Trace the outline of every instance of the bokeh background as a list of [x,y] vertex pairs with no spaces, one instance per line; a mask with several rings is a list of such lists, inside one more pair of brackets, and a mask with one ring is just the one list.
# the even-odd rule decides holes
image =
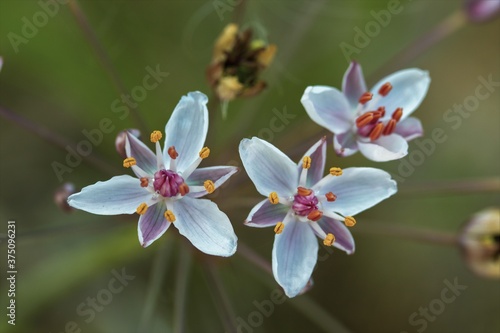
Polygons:
[[[144,122],[143,130],[162,129],[181,96],[196,89],[211,94],[204,72],[211,59],[213,43],[225,25],[236,20],[241,26],[253,28],[256,36],[279,46],[275,61],[263,76],[270,86],[258,97],[230,102],[227,120],[223,120],[215,102],[210,105],[211,119],[207,142],[213,153],[202,165],[241,164],[237,151],[240,138],[261,135],[297,161],[309,146],[327,133],[309,119],[299,101],[306,86],[322,84],[339,87],[348,63],[340,48],[342,42],[354,45],[355,27],[362,29],[374,18],[369,11],[387,10],[389,1],[224,1],[82,1],[60,4],[57,12],[15,51],[9,38],[9,32],[21,36],[25,18],[33,23],[33,16],[43,8],[38,1],[0,0],[0,54],[5,61],[0,76],[0,150],[0,232],[5,233],[7,220],[17,221],[17,326],[7,325],[6,240],[1,238],[1,332],[13,332],[301,332],[415,332],[424,325],[411,325],[408,317],[441,296],[445,279],[468,287],[421,331],[430,332],[500,332],[500,286],[497,280],[478,277],[468,269],[458,248],[438,241],[457,232],[473,213],[498,204],[500,98],[499,87],[454,130],[443,118],[446,111],[474,93],[480,76],[500,81],[499,19],[476,24],[460,19],[463,2],[448,0],[401,1],[402,10],[352,58],[362,64],[369,86],[398,69],[415,66],[429,71],[432,81],[428,95],[414,115],[422,120],[428,139],[434,128],[441,128],[449,138],[399,183],[400,193],[356,217],[358,224],[352,229],[358,249],[350,257],[336,250],[326,256],[325,249],[313,275],[314,287],[304,295],[275,306],[269,315],[252,315],[278,286],[265,268],[271,258],[273,230],[248,228],[241,224],[254,204],[261,199],[243,170],[211,197],[230,217],[240,241],[240,251],[229,259],[210,258],[196,251],[173,227],[149,248],[141,248],[137,239],[137,216],[98,216],[80,211],[65,213],[54,204],[54,191],[66,181],[79,188],[127,171],[121,169],[121,158],[115,150],[115,136],[121,129],[141,127],[132,115],[121,121],[110,107],[120,95],[117,85],[128,91],[141,84],[148,66],[170,73],[136,108]],[[53,161],[64,163],[66,150],[40,137],[36,132],[73,147],[84,138],[82,131],[97,128],[102,118],[111,118],[114,128],[81,164],[65,174],[61,183],[52,169]],[[121,268],[134,278],[89,320],[89,315],[79,315],[76,309],[90,297],[96,297]],[[402,161],[376,164],[358,154],[341,160],[328,145],[328,166],[376,166],[397,175]],[[293,116],[281,131],[268,132],[272,118],[284,110]],[[434,28],[451,17],[455,26],[447,36],[440,39]],[[415,43],[425,35],[437,38],[431,48],[415,47]],[[400,55],[413,46],[417,51],[405,58]],[[415,143],[410,143],[410,151],[419,149]]]

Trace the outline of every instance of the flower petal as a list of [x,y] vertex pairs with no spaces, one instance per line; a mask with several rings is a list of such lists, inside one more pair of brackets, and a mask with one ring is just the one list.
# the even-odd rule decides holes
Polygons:
[[[130,133],[126,131],[126,141],[125,148],[127,157],[133,157],[136,161],[137,165],[148,174],[153,175],[157,170],[157,159],[155,154],[141,141],[136,137]],[[136,175],[139,177],[141,175]]]
[[308,114],[313,121],[322,126],[335,133],[340,133],[345,132],[350,129],[354,121],[354,114],[351,109],[349,102],[343,94],[335,88],[324,86],[309,86],[306,89],[301,99],[301,101]]
[[156,202],[150,192],[144,188],[140,186],[140,181],[136,178],[126,175],[116,176],[105,182],[100,181],[95,184],[85,187],[78,193],[73,194],[68,199],[68,204],[73,207],[79,209],[95,214],[104,215],[130,214],[135,213],[137,208],[141,203],[145,203],[149,206]]
[[299,294],[307,284],[311,276],[317,261],[318,247],[318,242],[313,231],[307,223],[291,220],[285,226],[282,233],[276,234],[272,254],[272,263],[273,273],[276,280],[283,288],[288,297],[293,297]]
[[355,134],[351,131],[334,135],[333,142],[335,151],[338,156],[345,157],[355,154],[358,150],[358,146]]
[[254,206],[250,213],[245,221],[245,225],[252,227],[262,228],[266,227],[275,226],[278,222],[282,222],[286,215],[290,207],[280,204],[271,204],[269,200],[265,199]]
[[[223,184],[234,174],[238,171],[238,167],[228,166],[214,166],[216,167],[199,168],[192,172],[186,181],[189,186],[203,186],[204,181],[209,180],[214,181],[215,188],[219,188]],[[201,197],[209,193],[205,190],[195,192],[189,192],[188,196],[195,198]]]
[[276,147],[269,143],[254,136],[252,139],[244,139],[240,142],[239,151],[243,164],[248,175],[256,187],[258,192],[267,197],[272,192],[276,192],[281,196],[289,196],[294,193],[298,184],[299,176],[296,164],[292,161]]
[[341,176],[332,177],[327,176],[320,181],[314,188],[320,196],[332,191],[337,197],[334,202],[323,201],[323,209],[337,212],[345,216],[351,216],[363,211],[373,206],[397,192],[397,185],[395,181],[391,179],[390,174],[382,170],[373,168],[345,168]]
[[394,133],[398,134],[403,137],[406,141],[410,141],[423,135],[423,128],[420,120],[414,117],[409,117],[398,123],[395,129]]
[[362,154],[369,159],[378,162],[382,162],[394,160],[399,159],[407,155],[408,151],[408,144],[406,140],[402,137],[397,134],[392,134],[387,136],[382,136],[374,142],[364,142],[359,140],[357,141],[358,147]]
[[354,239],[351,233],[348,229],[343,222],[324,216],[318,222],[321,228],[326,234],[330,233],[335,236],[335,240],[333,245],[339,249],[344,251],[348,254],[352,254],[355,250],[355,246]]
[[164,202],[161,201],[148,208],[145,214],[141,215],[139,219],[138,228],[138,235],[141,246],[146,247],[148,246],[164,234],[171,224],[172,223],[168,222],[164,216],[164,214],[167,209]]
[[[307,172],[306,187],[311,187],[320,180],[323,176],[326,160],[326,137],[323,137],[306,152],[303,157],[308,156],[311,158],[311,165]],[[303,160],[301,159],[298,163],[298,170],[299,176],[302,171]]]
[[401,119],[408,117],[421,103],[426,95],[430,84],[429,72],[414,68],[410,68],[396,72],[380,80],[374,87],[371,92],[375,95],[383,84],[390,82],[392,86],[392,89],[386,97],[379,99],[375,105],[369,105],[368,109],[373,110],[377,109],[380,106],[384,106],[389,114],[391,114],[399,107],[403,108],[403,114]]
[[367,92],[367,90],[361,66],[357,62],[353,61],[345,73],[343,78],[342,87],[342,91],[348,100],[351,106],[351,110],[356,110],[359,103],[359,99],[363,93]]
[[182,172],[195,161],[198,157],[199,152],[203,147],[208,129],[208,111],[206,106],[208,99],[206,95],[200,92],[190,92],[187,96],[183,96],[177,105],[165,127],[165,138],[164,153],[165,165],[170,165],[170,158],[168,154],[168,148],[174,146],[179,155],[177,158],[177,170]]
[[174,202],[173,212],[176,216],[176,220],[174,224],[182,235],[189,239],[192,244],[201,251],[207,254],[227,257],[235,253],[237,246],[237,237],[227,216],[219,210],[216,204],[209,200],[205,199],[195,199],[186,196],[180,200]]

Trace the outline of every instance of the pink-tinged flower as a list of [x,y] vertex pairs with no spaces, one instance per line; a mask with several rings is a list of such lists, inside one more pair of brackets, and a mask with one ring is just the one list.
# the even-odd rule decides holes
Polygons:
[[484,22],[494,18],[500,13],[500,0],[466,0],[465,3],[465,11],[468,17],[471,21],[478,22]]
[[403,157],[407,154],[408,148],[407,142],[422,135],[423,131],[421,123],[418,119],[409,116],[420,104],[426,95],[430,82],[428,72],[417,69],[407,69],[396,72],[381,80],[368,93],[360,64],[352,62],[344,76],[342,86],[342,92],[333,87],[323,86],[313,86],[307,87],[301,99],[302,104],[313,121],[334,133],[334,146],[336,153],[340,156],[349,156],[360,150],[368,159],[380,162],[398,159]]
[[395,193],[397,189],[396,182],[390,178],[389,174],[381,170],[372,168],[350,168],[343,170],[332,166],[328,175],[322,178],[326,157],[326,139],[322,139],[310,148],[299,163],[295,163],[274,146],[256,137],[242,140],[239,149],[241,158],[246,171],[259,193],[267,197],[253,208],[244,224],[253,227],[273,227],[276,234],[272,254],[272,266],[275,279],[282,286],[289,297],[297,296],[308,283],[317,260],[318,244],[316,236],[323,240],[324,245],[333,246],[350,254],[354,252],[355,247],[353,238],[347,227],[353,226],[357,221],[351,216],[371,207]]
[[150,137],[156,148],[156,155],[132,134],[127,133],[126,142],[126,151],[127,157],[123,162],[124,167],[131,167],[137,178],[128,175],[116,176],[107,181],[84,187],[82,191],[69,197],[68,202],[70,206],[100,215],[139,214],[138,232],[140,244],[145,248],[158,238],[173,224],[195,247],[208,254],[222,256],[229,256],[235,253],[237,245],[237,238],[228,217],[210,200],[199,198],[215,190],[237,171],[237,167],[223,166],[197,168],[201,161],[209,156],[210,150],[203,146],[208,128],[207,96],[199,92],[192,92],[181,98],[165,128],[165,145],[162,152],[159,141],[162,137],[161,131],[154,131]]

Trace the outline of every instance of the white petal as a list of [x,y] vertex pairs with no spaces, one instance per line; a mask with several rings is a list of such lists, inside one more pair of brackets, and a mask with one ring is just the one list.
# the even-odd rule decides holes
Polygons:
[[156,202],[151,193],[140,185],[139,179],[126,175],[116,176],[105,182],[97,182],[96,184],[85,187],[78,193],[71,195],[68,199],[68,204],[73,207],[79,209],[95,214],[104,215],[130,214],[135,213],[137,208],[141,203],[145,203],[149,206]]
[[252,227],[262,228],[266,227],[275,226],[278,222],[282,222],[286,215],[290,207],[280,204],[271,204],[267,198],[255,205],[245,221],[245,225]]
[[335,134],[333,139],[334,147],[335,151],[338,156],[345,157],[350,156],[354,154],[358,151],[358,146],[356,136],[351,130],[347,132],[338,134]]
[[[326,137],[323,137],[306,152],[303,157],[308,156],[311,158],[311,165],[307,172],[306,187],[311,187],[320,180],[323,176],[326,160]],[[303,160],[301,159],[298,163],[298,168],[299,176],[302,171]]]
[[200,92],[190,92],[187,96],[183,96],[177,105],[165,128],[165,140],[164,153],[165,165],[170,165],[170,158],[168,154],[168,148],[174,146],[179,155],[177,158],[177,170],[182,172],[198,158],[199,152],[203,147],[208,129],[208,111],[206,106],[208,99],[206,95]]
[[349,103],[344,95],[335,88],[324,86],[309,86],[306,89],[301,99],[301,101],[308,114],[313,121],[322,126],[335,133],[340,133],[345,132],[350,129],[353,124],[355,115],[351,108]]
[[378,106],[385,106],[387,114],[391,114],[399,107],[403,108],[402,120],[407,117],[421,104],[427,93],[430,83],[429,72],[414,68],[410,68],[396,72],[380,80],[374,87],[371,92],[375,95],[383,84],[390,82],[393,88],[387,96],[379,99],[379,101],[374,105],[369,107],[370,110],[376,110]]
[[138,235],[141,246],[146,247],[148,246],[164,234],[171,224],[172,223],[168,222],[164,216],[164,214],[167,209],[165,203],[162,201],[148,208],[145,214],[141,215],[139,219],[138,228]]
[[407,155],[408,151],[408,144],[406,140],[397,134],[392,134],[387,136],[382,136],[374,142],[365,142],[358,140],[358,147],[362,154],[369,159],[378,162],[382,162],[394,160],[399,159]]
[[197,192],[189,192],[188,196],[195,198],[202,197],[208,193],[203,186],[204,181],[209,180],[213,181],[216,189],[226,182],[230,177],[238,171],[238,167],[228,166],[217,166],[213,167],[201,168],[195,170],[185,181],[190,186],[197,186],[204,189]]
[[355,110],[359,103],[359,99],[367,90],[361,66],[357,62],[353,61],[350,65],[343,77],[342,87],[342,91],[348,100],[350,104],[352,109]]
[[239,151],[243,164],[248,175],[256,187],[258,192],[267,197],[272,192],[277,192],[279,196],[284,196],[288,197],[294,193],[298,184],[299,175],[296,164],[278,149],[269,143],[254,136],[252,139],[244,139],[240,142]]
[[395,181],[391,179],[390,174],[382,170],[373,168],[348,168],[343,170],[343,175],[333,177],[327,176],[314,187],[314,190],[318,191],[318,195],[321,196],[329,192],[333,192],[337,197],[334,202],[323,202],[323,209],[337,212],[345,216],[351,216],[363,211],[373,206],[397,192],[397,185]]
[[[126,135],[126,143],[125,147],[126,153],[128,157],[133,157],[136,161],[137,165],[144,171],[152,176],[157,170],[157,159],[155,154],[141,141],[133,135],[127,132]],[[139,177],[142,175],[136,175]]]
[[318,242],[314,233],[308,223],[299,222],[294,219],[286,224],[281,234],[276,234],[272,254],[272,263],[273,273],[276,280],[283,288],[288,297],[294,297],[300,293],[303,288],[307,285],[317,261],[318,247]]
[[419,119],[413,117],[409,117],[398,123],[395,129],[394,133],[398,134],[403,137],[406,141],[410,141],[423,135],[423,127]]
[[234,232],[233,228],[226,214],[220,211],[216,204],[206,199],[196,199],[188,197],[183,198],[174,202],[173,212],[176,217],[174,224],[182,235],[189,239],[192,244],[201,251],[208,254],[227,257],[235,253],[237,246],[237,237]]

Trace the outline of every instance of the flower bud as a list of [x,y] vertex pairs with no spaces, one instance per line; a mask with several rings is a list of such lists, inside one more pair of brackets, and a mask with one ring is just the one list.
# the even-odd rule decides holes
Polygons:
[[126,140],[126,132],[128,132],[135,137],[139,139],[140,139],[140,131],[137,129],[129,129],[121,131],[117,135],[115,141],[115,146],[116,150],[118,153],[122,158],[126,158],[126,152],[125,148]]
[[459,240],[460,245],[464,259],[470,270],[481,277],[500,279],[500,209],[496,208],[490,208],[479,212],[472,216],[463,228]]
[[73,184],[69,182],[65,183],[56,189],[54,193],[54,201],[58,208],[67,213],[68,213],[74,210],[67,202],[68,197],[72,194],[76,193],[75,187],[74,184]]
[[494,18],[499,14],[500,10],[500,0],[469,0],[465,2],[465,11],[469,19],[474,22],[484,22]]

